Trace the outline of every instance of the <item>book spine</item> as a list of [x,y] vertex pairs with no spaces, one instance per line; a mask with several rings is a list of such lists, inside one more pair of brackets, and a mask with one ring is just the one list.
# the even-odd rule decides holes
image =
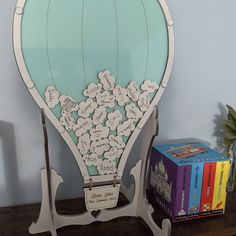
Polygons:
[[201,200],[200,209],[201,215],[206,215],[211,214],[212,205],[214,186],[215,177],[216,167],[216,162],[211,162],[213,163],[205,163],[204,165],[203,180],[202,189]]
[[224,211],[226,200],[226,188],[229,172],[229,170],[230,166],[229,161],[225,161],[221,162],[218,162],[216,166],[216,174],[214,188],[213,200],[212,209],[212,213],[223,213]]
[[148,192],[153,203],[159,205],[171,218],[175,217],[173,216],[174,208],[174,194],[173,187],[177,178],[177,173],[176,168],[177,166],[172,162],[166,158],[161,153],[157,152],[152,152],[152,154],[150,160],[149,184],[149,190]]
[[192,169],[191,180],[190,189],[189,206],[189,210],[188,212],[189,216],[195,216],[199,215],[200,209],[200,204],[202,187],[203,171],[204,164],[202,163],[195,163],[193,164],[192,165]]
[[188,166],[178,166],[178,171],[176,187],[176,192],[175,211],[175,220],[180,220],[185,219],[188,213],[189,201],[190,183],[191,177],[191,172],[192,166],[190,165],[186,165]]

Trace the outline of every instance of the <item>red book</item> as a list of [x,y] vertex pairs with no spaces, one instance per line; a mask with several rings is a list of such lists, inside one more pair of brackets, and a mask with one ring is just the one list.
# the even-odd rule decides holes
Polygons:
[[216,162],[211,162],[213,163],[205,163],[204,165],[203,178],[202,189],[201,200],[200,209],[201,215],[206,215],[211,213],[212,207],[213,196],[214,188],[214,183],[216,168]]

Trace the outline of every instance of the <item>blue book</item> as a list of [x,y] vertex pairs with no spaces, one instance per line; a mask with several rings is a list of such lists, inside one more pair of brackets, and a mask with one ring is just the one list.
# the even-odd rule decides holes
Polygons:
[[196,215],[197,216],[200,211],[200,207],[201,195],[202,185],[203,173],[204,163],[193,163],[192,166],[191,180],[190,187],[189,206],[189,215],[192,216]]

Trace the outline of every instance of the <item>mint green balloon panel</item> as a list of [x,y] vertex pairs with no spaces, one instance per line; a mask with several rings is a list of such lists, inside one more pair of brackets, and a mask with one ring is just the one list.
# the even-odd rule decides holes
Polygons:
[[[102,71],[107,70],[111,72],[116,79],[116,84],[126,88],[130,81],[135,81],[140,87],[145,80],[154,81],[160,85],[164,74],[168,57],[168,35],[165,17],[158,1],[154,0],[50,0],[28,0],[25,5],[22,23],[22,51],[27,69],[34,84],[41,97],[45,100],[45,92],[49,85],[53,85],[61,94],[68,95],[74,98],[78,103],[87,99],[82,92],[92,83],[98,84],[97,74]],[[62,108],[58,106],[51,109],[55,116],[60,119]],[[87,167],[90,175],[98,175],[97,169],[92,165]],[[111,112],[117,109],[123,114],[123,122],[125,114],[124,109],[117,105],[108,111]],[[78,137],[70,129],[69,133],[75,144],[78,142]],[[74,120],[78,118],[77,113],[73,113]],[[124,142],[127,142],[129,137],[124,137]],[[119,158],[115,160],[117,165],[119,162]],[[149,98],[153,99],[155,93]],[[116,131],[111,132],[116,136]]]

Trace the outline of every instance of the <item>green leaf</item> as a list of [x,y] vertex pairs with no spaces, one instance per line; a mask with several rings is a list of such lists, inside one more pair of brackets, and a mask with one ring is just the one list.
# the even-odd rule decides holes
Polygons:
[[226,105],[228,110],[227,118],[224,123],[223,128],[225,137],[224,138],[224,145],[227,145],[225,146],[230,147],[235,141],[236,143],[236,112],[232,106]]
[[233,135],[229,133],[226,133],[225,138],[229,140],[233,140],[236,141],[236,135]]
[[228,105],[226,105],[228,109],[228,114],[231,119],[235,122],[236,122],[236,112],[233,107],[232,107]]
[[224,127],[229,128],[233,131],[235,131],[236,133],[236,127],[235,123],[231,120],[226,120],[224,123]]
[[236,141],[236,131],[231,129],[232,128],[230,128],[226,126],[224,128],[225,133],[224,131],[225,135],[225,137],[228,139],[235,139]]
[[232,115],[232,114],[229,113],[228,116],[228,120],[232,121],[236,127],[236,121]]

